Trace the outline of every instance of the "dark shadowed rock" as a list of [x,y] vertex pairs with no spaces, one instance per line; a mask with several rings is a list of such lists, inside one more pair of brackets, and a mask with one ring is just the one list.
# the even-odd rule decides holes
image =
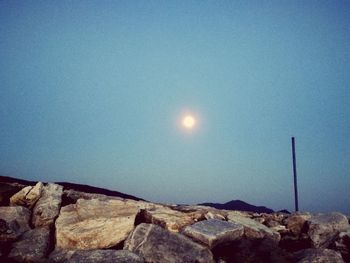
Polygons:
[[75,250],[77,251],[71,250],[62,250],[58,251],[51,252],[50,258],[51,262],[64,263],[81,263],[79,262],[88,263],[108,263],[112,262],[125,263],[144,263],[143,259],[139,256],[129,251],[125,250]]
[[185,228],[183,232],[185,235],[212,248],[219,244],[235,240],[239,238],[243,235],[244,229],[242,225],[237,223],[229,222],[224,221],[216,219],[208,219],[210,220],[201,221]]
[[308,227],[308,231],[307,233],[310,238],[312,247],[317,248],[325,248],[329,246],[334,240],[337,236],[339,232],[348,228],[349,226],[347,217],[340,213],[334,212],[327,214],[318,214],[312,217],[307,221]]
[[19,262],[41,262],[45,260],[45,257],[48,251],[49,245],[50,231],[48,227],[43,227],[41,228],[32,229],[26,232],[21,236],[19,241],[15,242],[12,246],[13,247],[11,251],[8,256],[10,258]]
[[43,186],[42,182],[38,182],[35,186],[27,186],[23,188],[18,192],[11,197],[10,200],[10,204],[13,205],[19,205],[27,207],[31,209],[35,204],[40,197],[42,192]]
[[32,224],[36,227],[47,226],[51,226],[58,215],[61,206],[63,187],[59,185],[51,183],[48,183],[42,190],[42,194],[40,198],[36,203],[33,209]]
[[295,258],[295,262],[302,263],[344,263],[344,261],[339,253],[333,250],[327,249],[320,249],[322,248],[315,249],[309,248],[311,249],[306,249],[299,251],[294,254]]
[[333,248],[341,253],[346,262],[350,262],[350,225],[348,229],[341,232],[340,232],[333,245],[332,244],[332,248]]
[[144,258],[145,262],[162,263],[192,262],[203,263],[214,263],[213,256],[210,250],[192,241],[188,238],[178,233],[173,233],[155,225],[142,223],[136,227],[132,234],[128,238],[125,242],[124,249],[132,251],[138,254]]
[[96,199],[89,200],[79,199],[76,204],[69,205],[62,208],[55,224],[56,228],[56,248],[67,249],[97,249],[113,247],[126,239],[129,234],[133,229],[136,216],[139,210],[138,202],[130,200],[109,200],[103,201]]
[[30,210],[24,207],[20,206],[15,206],[11,207],[0,207],[0,242],[11,242],[17,239],[21,234],[30,229],[29,225],[30,215]]

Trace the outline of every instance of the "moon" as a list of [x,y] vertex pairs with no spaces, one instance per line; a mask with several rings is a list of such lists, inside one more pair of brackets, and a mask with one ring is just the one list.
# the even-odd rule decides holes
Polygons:
[[191,115],[187,115],[182,119],[182,123],[183,127],[189,130],[193,129],[195,127],[196,123],[196,119]]

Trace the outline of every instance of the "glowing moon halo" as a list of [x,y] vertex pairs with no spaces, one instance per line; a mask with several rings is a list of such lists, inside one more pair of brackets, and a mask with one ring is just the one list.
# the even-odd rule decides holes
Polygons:
[[196,126],[196,121],[194,117],[191,115],[187,115],[183,118],[182,123],[183,127],[185,127],[185,128],[190,130],[190,129],[194,128],[195,124]]

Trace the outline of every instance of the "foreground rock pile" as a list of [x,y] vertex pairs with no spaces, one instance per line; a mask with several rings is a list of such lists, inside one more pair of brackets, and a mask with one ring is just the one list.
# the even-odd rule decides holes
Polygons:
[[191,262],[195,263],[254,262],[350,262],[350,231],[349,218],[339,213],[319,214],[302,213],[288,214],[279,213],[263,214],[220,210],[203,206],[172,206],[86,193],[63,189],[60,185],[49,183],[45,185],[40,182],[33,186],[24,186],[20,191],[9,197],[1,196],[2,203],[6,205],[0,207],[0,262],[118,262],[138,263],[145,262],[164,263]]

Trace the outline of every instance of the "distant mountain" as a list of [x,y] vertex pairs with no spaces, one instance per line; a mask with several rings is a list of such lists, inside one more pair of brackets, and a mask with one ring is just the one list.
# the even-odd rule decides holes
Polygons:
[[244,211],[260,213],[271,213],[275,212],[271,209],[263,206],[255,206],[247,203],[240,200],[233,200],[223,204],[217,203],[203,203],[198,205],[201,205],[213,207],[218,209],[233,210]]
[[[58,184],[63,186],[65,191],[66,190],[73,190],[88,193],[103,194],[103,195],[119,197],[139,201],[144,201],[144,199],[116,191],[106,189],[92,186],[88,185],[78,184],[66,182],[55,182]],[[23,185],[34,185],[38,182],[29,181],[6,176],[0,176],[0,184],[5,183],[15,183]],[[0,186],[0,190],[1,192],[1,188]]]

